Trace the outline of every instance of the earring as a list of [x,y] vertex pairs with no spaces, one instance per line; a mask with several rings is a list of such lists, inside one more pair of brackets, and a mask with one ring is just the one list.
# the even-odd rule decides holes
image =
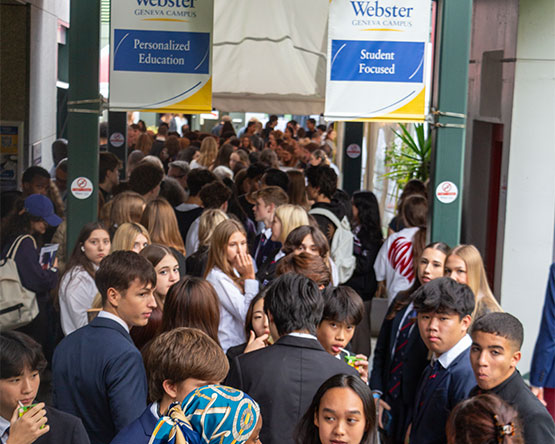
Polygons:
[[85,252],[84,246],[81,246],[81,251],[84,252]]

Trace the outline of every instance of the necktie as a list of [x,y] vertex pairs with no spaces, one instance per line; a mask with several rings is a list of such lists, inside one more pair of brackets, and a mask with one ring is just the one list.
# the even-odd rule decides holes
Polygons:
[[407,352],[407,344],[409,339],[409,335],[415,322],[416,311],[413,309],[405,318],[404,322],[400,329],[398,334],[391,366],[391,368],[387,388],[387,392],[390,398],[394,400],[399,396],[400,392],[402,374]]
[[443,368],[440,363],[439,360],[435,360],[433,364],[428,365],[425,370],[422,377],[421,384],[418,391],[417,398],[416,410],[418,411],[422,406],[423,402],[423,395],[428,391],[430,385],[438,375],[442,368]]

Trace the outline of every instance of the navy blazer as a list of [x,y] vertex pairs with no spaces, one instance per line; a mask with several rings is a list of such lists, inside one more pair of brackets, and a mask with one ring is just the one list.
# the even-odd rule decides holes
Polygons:
[[89,438],[80,419],[72,415],[63,412],[51,407],[47,406],[46,411],[47,423],[50,428],[49,432],[37,439],[33,444],[90,444]]
[[277,251],[278,253],[282,246],[280,242],[273,241],[270,239],[266,239],[265,244],[259,246],[263,232],[256,236],[253,247],[253,250],[251,254],[255,260],[257,269],[261,268],[263,263],[273,259]]
[[553,333],[555,330],[555,263],[551,265],[542,316],[540,328],[533,355],[530,374],[530,382],[533,386],[540,387],[555,388],[555,336]]
[[111,444],[148,444],[152,434],[159,420],[151,412],[151,404],[149,404],[140,417],[121,430],[111,442]]
[[[470,346],[451,363],[447,369],[440,370],[434,378],[428,382],[425,392],[416,395],[410,438],[410,443],[421,444],[445,444],[447,441],[445,429],[449,414],[456,404],[469,397],[469,393],[476,384],[474,374],[470,362]],[[419,385],[425,382],[426,373],[425,371]]]
[[142,357],[126,330],[114,320],[97,317],[89,324],[77,330],[63,339],[55,350],[52,369],[53,375],[53,400],[56,407],[81,418],[92,444],[108,444],[118,432],[141,415],[146,405],[147,391],[147,383]]
[[336,374],[344,374],[359,375],[355,369],[325,351],[318,341],[314,339],[287,335],[278,339],[274,345],[235,357],[225,384],[243,390],[259,403],[263,422],[260,439],[265,444],[293,444],[293,431],[297,423],[308,408],[316,392],[322,383]]

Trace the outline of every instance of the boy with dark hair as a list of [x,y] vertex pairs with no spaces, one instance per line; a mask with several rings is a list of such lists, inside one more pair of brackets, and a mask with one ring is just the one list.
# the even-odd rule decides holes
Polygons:
[[140,194],[148,201],[154,200],[158,196],[160,189],[160,185],[164,176],[164,171],[159,167],[149,162],[144,161],[140,163],[133,169],[129,178],[129,189]]
[[50,185],[50,175],[48,171],[40,166],[35,165],[29,167],[23,172],[22,179],[22,185],[23,197],[26,197],[32,194],[40,194],[47,196]]
[[286,193],[288,192],[289,182],[289,177],[286,172],[276,168],[269,168],[263,175],[261,179],[263,186],[267,187],[272,186],[278,186]]
[[282,444],[293,443],[293,429],[307,408],[320,385],[331,376],[340,373],[356,375],[356,371],[345,363],[333,357],[323,349],[316,337],[317,326],[321,319],[324,307],[323,298],[316,284],[308,278],[295,274],[287,274],[277,278],[267,289],[264,300],[264,307],[269,319],[272,337],[276,340],[275,344],[234,358],[227,380],[227,384],[244,391],[259,402],[264,420],[260,440],[266,444]]
[[255,239],[251,253],[255,260],[258,269],[261,269],[263,263],[269,260],[273,260],[275,256],[281,247],[281,243],[272,241],[271,239],[272,233],[271,226],[274,218],[275,210],[278,206],[288,203],[289,199],[286,193],[279,186],[267,186],[253,193],[251,197],[256,201],[253,210],[256,222],[262,222],[265,228]]
[[121,162],[115,154],[108,152],[99,152],[99,187],[103,204],[109,201],[112,196],[112,191],[119,183],[119,169],[121,166]]
[[171,403],[176,401],[181,403],[186,396],[196,388],[211,384],[218,384],[224,379],[229,369],[228,361],[220,346],[205,333],[197,329],[181,327],[161,334],[145,347],[143,354],[148,381],[149,397],[152,402],[144,411],[141,416],[126,427],[115,437],[111,444],[147,444],[157,423],[161,416],[165,415]]
[[[354,334],[357,325],[361,322],[365,312],[362,299],[355,290],[346,286],[340,286],[333,288],[327,288],[323,291],[324,305],[323,315],[317,329],[317,337],[320,343],[328,353],[340,360],[346,359],[350,354],[345,351]],[[358,358],[354,364],[355,368],[359,373],[364,381],[368,382],[368,359],[364,354],[359,354],[355,356]]]
[[555,442],[555,425],[547,410],[530,390],[522,378],[516,367],[521,358],[521,348],[523,340],[523,326],[517,318],[507,313],[499,312],[494,312],[485,315],[476,320],[472,328],[472,344],[470,354],[470,358],[477,384],[470,394],[492,393],[497,395],[516,409],[523,424],[525,443],[540,443]]
[[69,335],[60,342],[54,354],[53,371],[54,404],[62,410],[80,417],[93,444],[107,444],[123,428],[140,416],[146,405],[147,388],[145,372],[140,352],[134,345],[129,333],[133,326],[145,326],[156,304],[154,293],[156,282],[156,273],[150,262],[143,257],[131,251],[116,251],[102,260],[95,276],[95,282],[102,299],[103,309],[92,322]]
[[432,281],[422,287],[415,293],[414,306],[417,313],[417,321],[421,337],[432,355],[432,360],[425,369],[420,380],[414,406],[410,436],[410,442],[422,444],[438,444],[447,442],[445,428],[449,414],[456,404],[467,397],[474,384],[474,378],[469,358],[471,341],[467,331],[472,321],[471,317],[475,304],[475,297],[468,285],[460,284],[450,278],[444,277]]
[[[186,241],[188,231],[195,220],[200,217],[204,209],[202,206],[202,201],[199,195],[201,188],[206,185],[219,179],[210,171],[205,169],[197,168],[192,170],[191,170],[187,176],[187,187],[189,191],[189,196],[186,202],[179,205],[175,208],[175,211],[179,229],[184,242]],[[187,252],[187,257],[194,252]]]
[[88,444],[89,440],[82,423],[78,418],[50,407],[46,407],[42,402],[34,404],[40,385],[40,373],[46,368],[47,362],[38,343],[28,336],[20,332],[14,331],[5,331],[0,333],[0,442],[9,444],[13,443],[72,444]]

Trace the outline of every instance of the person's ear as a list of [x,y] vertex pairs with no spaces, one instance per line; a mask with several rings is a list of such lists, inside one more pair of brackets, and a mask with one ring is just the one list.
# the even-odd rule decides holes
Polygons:
[[318,417],[318,413],[316,410],[314,413],[314,424],[318,429],[319,425]]
[[511,357],[511,362],[512,366],[516,367],[518,363],[521,359],[522,355],[520,350],[517,350],[519,351],[514,352],[512,358]]
[[467,315],[463,317],[461,323],[464,329],[467,331],[472,323],[472,319],[471,315]]
[[177,385],[172,381],[168,379],[167,379],[163,381],[162,385],[165,392],[171,399],[176,399],[177,397]]
[[121,297],[121,295],[119,291],[112,287],[109,287],[107,291],[107,295],[106,302],[110,304],[112,306],[117,308],[119,304],[119,301]]

